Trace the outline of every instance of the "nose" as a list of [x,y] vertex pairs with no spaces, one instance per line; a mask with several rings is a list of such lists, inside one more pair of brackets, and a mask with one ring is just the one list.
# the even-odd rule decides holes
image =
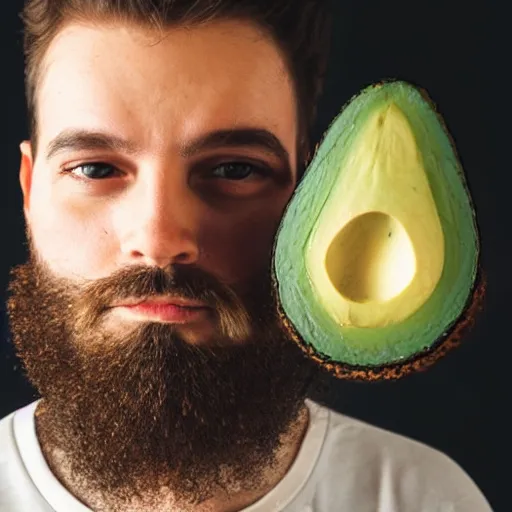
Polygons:
[[126,263],[156,266],[163,268],[173,263],[188,264],[197,262],[200,253],[198,239],[201,215],[201,205],[198,198],[188,186],[186,182],[162,172],[152,178],[133,185],[133,189],[125,198],[124,207],[120,208],[117,222],[119,227],[121,251]]

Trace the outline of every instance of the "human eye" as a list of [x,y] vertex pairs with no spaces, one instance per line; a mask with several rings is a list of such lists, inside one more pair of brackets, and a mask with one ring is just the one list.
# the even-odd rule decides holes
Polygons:
[[224,157],[215,158],[197,163],[193,168],[191,184],[208,197],[220,199],[245,199],[265,193],[278,182],[279,172],[270,164],[258,158],[224,155]]
[[268,176],[271,174],[271,170],[261,165],[257,165],[245,162],[227,162],[215,166],[212,171],[211,175],[215,178],[231,181],[250,181],[256,179],[260,179]]
[[118,176],[119,172],[113,165],[103,162],[90,162],[63,169],[63,173],[70,174],[73,178],[84,181],[93,181],[102,180],[113,177]]

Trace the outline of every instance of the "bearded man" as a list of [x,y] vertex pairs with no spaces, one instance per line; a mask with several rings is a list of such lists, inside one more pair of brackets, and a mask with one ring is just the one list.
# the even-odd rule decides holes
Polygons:
[[280,329],[272,299],[269,274],[272,244],[281,218],[311,154],[309,138],[327,57],[329,14],[324,2],[305,0],[159,0],[28,0],[25,7],[26,88],[31,130],[30,139],[21,143],[20,179],[30,258],[12,271],[8,310],[16,350],[41,398],[3,419],[0,425],[0,508],[1,512],[144,511],[252,512],[489,511],[485,498],[464,471],[444,455],[418,443],[348,418],[307,398],[319,370]]

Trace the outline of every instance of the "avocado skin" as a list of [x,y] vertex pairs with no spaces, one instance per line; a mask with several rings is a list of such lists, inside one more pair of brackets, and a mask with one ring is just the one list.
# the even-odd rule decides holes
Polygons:
[[[338,379],[369,382],[387,380],[397,380],[414,373],[425,371],[454,349],[460,345],[463,339],[471,330],[484,306],[487,286],[487,279],[485,271],[481,264],[480,245],[480,231],[479,224],[475,215],[473,219],[477,237],[477,260],[476,271],[471,292],[460,315],[444,331],[440,337],[423,350],[417,352],[407,358],[387,364],[377,365],[357,365],[335,360],[316,350],[314,346],[304,340],[282,308],[279,296],[279,284],[277,278],[275,265],[272,264],[271,276],[274,306],[282,328],[286,335],[297,344],[306,356],[316,362],[320,368]],[[437,118],[450,142],[454,154],[458,158],[456,147],[452,137],[446,126],[443,118],[437,112],[436,106],[426,91],[417,85],[409,84],[415,88],[436,114]],[[363,91],[389,84],[403,82],[395,79],[386,79],[367,87]],[[328,133],[330,129],[326,129],[322,139],[316,146],[315,151],[310,156],[306,171],[318,148]],[[355,99],[362,93],[360,91],[347,101],[342,111]],[[272,261],[274,264],[277,241],[276,237],[272,252]],[[466,181],[464,184],[471,198],[469,185]]]

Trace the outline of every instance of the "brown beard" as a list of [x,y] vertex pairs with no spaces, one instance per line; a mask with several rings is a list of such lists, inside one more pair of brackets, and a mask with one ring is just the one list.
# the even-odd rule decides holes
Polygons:
[[[121,502],[137,497],[158,494],[163,486],[171,490],[177,500],[197,504],[232,486],[251,491],[262,485],[264,471],[273,466],[281,435],[297,420],[310,386],[318,374],[317,368],[280,329],[270,291],[269,272],[256,277],[250,296],[242,300],[233,290],[196,267],[176,265],[165,269],[136,266],[124,269],[104,279],[76,282],[56,277],[38,257],[31,245],[29,262],[12,269],[8,310],[13,341],[28,378],[43,398],[37,414],[37,433],[43,447],[63,450],[70,465],[70,471],[94,490]],[[215,312],[218,336],[207,343],[189,344],[182,339],[173,325],[154,322],[140,323],[136,328],[109,330],[104,321],[114,300],[159,294],[174,295],[207,302]],[[235,477],[226,479],[226,468]]]

